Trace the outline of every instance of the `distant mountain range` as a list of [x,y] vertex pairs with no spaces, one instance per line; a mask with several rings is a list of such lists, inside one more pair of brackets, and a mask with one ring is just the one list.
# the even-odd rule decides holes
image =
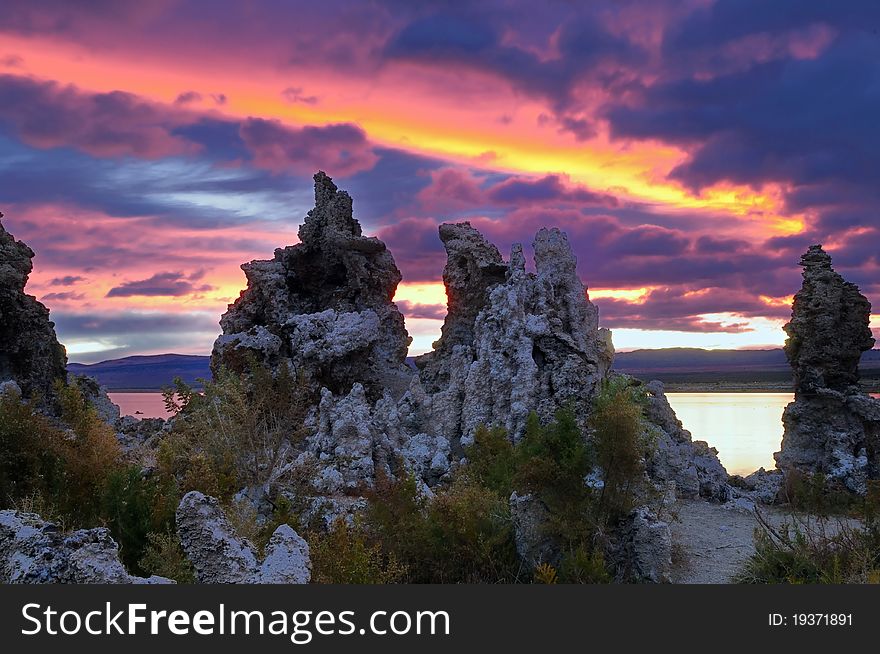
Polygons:
[[90,364],[70,363],[67,368],[71,373],[92,376],[110,390],[156,391],[171,384],[177,376],[190,385],[198,385],[198,379],[206,379],[211,377],[209,365],[210,357],[204,356],[170,354],[147,356],[132,356]]
[[[752,350],[706,350],[695,348],[665,348],[620,352],[615,355],[615,369],[638,377],[656,379],[669,383],[711,384],[721,381],[736,383],[764,383],[783,384],[791,380],[791,371],[782,349]],[[197,384],[199,379],[210,378],[209,356],[164,354],[149,356],[133,356],[91,364],[72,363],[67,366],[70,372],[95,377],[103,385],[114,391],[157,391],[179,377],[189,384]],[[868,378],[880,378],[880,350],[871,350],[863,355],[861,365],[863,375]]]

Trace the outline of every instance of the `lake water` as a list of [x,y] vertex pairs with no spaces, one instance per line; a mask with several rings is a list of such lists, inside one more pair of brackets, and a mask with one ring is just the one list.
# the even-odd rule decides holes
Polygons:
[[694,439],[706,441],[718,450],[720,460],[730,474],[748,474],[760,467],[771,469],[776,466],[772,454],[779,451],[783,433],[782,414],[785,406],[793,400],[793,393],[667,393],[669,402],[686,429],[690,431]]
[[161,393],[155,393],[145,392],[137,393],[111,392],[107,394],[115,404],[119,405],[122,415],[132,415],[138,418],[167,418],[168,414],[165,409],[163,397]]
[[[783,432],[781,420],[783,409],[793,398],[792,393],[667,393],[669,402],[686,429],[690,430],[695,440],[704,440],[718,450],[720,459],[730,474],[747,474],[761,467],[769,469],[775,467],[772,454],[779,450]],[[121,407],[123,415],[136,415],[140,417],[167,417],[161,393],[109,393],[111,399]]]

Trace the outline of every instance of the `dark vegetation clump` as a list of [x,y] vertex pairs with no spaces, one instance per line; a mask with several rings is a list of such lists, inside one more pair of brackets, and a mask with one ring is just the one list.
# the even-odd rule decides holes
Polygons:
[[135,573],[146,573],[139,563],[151,534],[173,529],[177,497],[173,489],[159,478],[124,460],[114,432],[98,415],[77,386],[58,384],[56,388],[62,410],[60,420],[47,418],[33,402],[23,402],[15,394],[5,393],[0,401],[0,506],[39,513],[42,517],[69,529],[107,526],[120,547],[120,559]]
[[803,584],[880,583],[880,481],[869,481],[866,496],[844,495],[827,482],[823,474],[813,474],[787,480],[786,490],[789,494],[791,513],[788,521],[780,527],[774,527],[760,517],[761,526],[755,531],[755,551],[734,579],[738,583],[766,584],[770,583]]
[[175,512],[181,497],[190,490],[199,490],[218,497],[234,509],[232,495],[244,488],[257,488],[273,502],[273,518],[252,534],[256,543],[265,543],[278,523],[291,521],[295,510],[290,501],[276,493],[279,486],[296,489],[308,486],[309,473],[292,464],[297,444],[304,435],[303,418],[308,403],[301,380],[283,372],[274,376],[262,366],[253,365],[247,382],[223,369],[201,394],[179,380],[165,394],[169,409],[178,416],[171,431],[162,437],[155,466],[144,466],[125,459],[112,427],[103,422],[75,383],[55,387],[62,413],[58,419],[44,416],[36,401],[26,402],[12,392],[0,395],[0,507],[34,512],[66,529],[106,526],[120,547],[120,559],[133,574],[159,574],[185,583],[193,580],[192,571],[184,556],[175,532]]
[[160,469],[175,480],[181,493],[197,490],[228,503],[237,492],[243,489],[256,490],[271,502],[276,501],[280,488],[300,485],[303,471],[294,462],[300,443],[305,437],[304,421],[311,400],[304,377],[294,375],[287,367],[281,367],[276,374],[252,360],[245,378],[224,368],[217,369],[214,381],[202,380],[204,388],[200,393],[177,378],[173,387],[163,392],[167,409],[176,417],[171,431],[161,444],[159,452]]

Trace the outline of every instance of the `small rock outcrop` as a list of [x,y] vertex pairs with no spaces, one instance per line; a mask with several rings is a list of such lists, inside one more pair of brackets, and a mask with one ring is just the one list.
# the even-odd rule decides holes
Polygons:
[[108,394],[107,388],[101,385],[96,378],[84,375],[71,375],[71,382],[75,383],[85,399],[93,406],[99,418],[110,425],[115,425],[121,416],[121,411],[119,406],[112,402]]
[[846,281],[833,269],[831,258],[819,245],[810,247],[800,260],[803,267],[803,286],[794,298],[791,320],[784,328],[788,336],[784,349],[794,372],[795,399],[783,413],[784,434],[780,452],[774,454],[778,467],[785,473],[822,473],[832,483],[857,494],[867,493],[867,480],[880,478],[880,402],[863,393],[858,384],[858,365],[862,352],[871,349],[875,343],[869,326],[871,305],[855,285]]
[[784,475],[780,470],[776,469],[767,471],[762,467],[747,476],[735,478],[732,482],[745,496],[763,504],[773,504],[786,499],[780,496],[783,489]]
[[547,525],[550,519],[550,513],[547,507],[539,498],[532,494],[520,495],[514,491],[509,499],[509,506],[514,529],[514,541],[517,552],[521,560],[532,569],[541,563],[557,565],[561,554],[559,546],[554,540],[547,535]]
[[193,490],[184,496],[177,510],[176,519],[178,534],[185,553],[195,569],[199,583],[305,584],[310,581],[311,567],[308,544],[288,525],[279,526],[269,540],[263,561],[259,562],[256,550],[249,541],[238,536],[216,499]]
[[644,386],[648,395],[647,418],[656,429],[656,448],[647,462],[647,470],[652,480],[659,484],[674,482],[677,496],[689,499],[700,497],[723,502],[732,498],[732,492],[728,482],[728,474],[718,458],[716,450],[703,441],[693,441],[690,432],[685,429],[669,404],[664,392],[663,384],[655,379]]
[[162,577],[141,578],[129,575],[119,559],[118,547],[107,528],[81,529],[67,534],[55,525],[44,521],[37,514],[8,510],[0,511],[0,583],[44,584],[50,583],[99,584],[154,584],[175,582]]
[[298,244],[276,250],[274,259],[243,264],[249,286],[221,318],[222,334],[215,343],[211,362],[213,371],[222,365],[237,371],[245,371],[249,354],[273,369],[285,364],[311,381],[316,389],[325,388],[336,394],[347,394],[355,384],[361,384],[372,402],[381,397],[387,388],[399,395],[406,389],[411,372],[404,363],[410,341],[403,317],[392,300],[402,276],[384,243],[376,238],[363,236],[360,224],[353,217],[351,196],[338,188],[324,172],[315,174],[315,205],[300,228]]
[[41,405],[48,408],[52,406],[54,399],[54,385],[57,380],[66,380],[66,353],[64,347],[59,343],[47,308],[24,290],[32,268],[33,251],[6,231],[0,222],[0,382],[15,381],[25,399],[38,399]]
[[672,558],[672,534],[668,523],[659,519],[648,507],[639,507],[631,512],[620,529],[614,559],[617,569],[617,580],[627,582],[667,583],[671,582]]

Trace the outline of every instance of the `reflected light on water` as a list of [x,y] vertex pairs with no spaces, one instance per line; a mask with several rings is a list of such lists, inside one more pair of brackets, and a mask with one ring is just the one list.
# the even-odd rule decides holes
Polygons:
[[694,439],[706,441],[718,450],[720,460],[730,474],[748,474],[761,467],[768,469],[776,468],[772,453],[779,451],[783,433],[782,414],[785,406],[793,400],[793,393],[666,393],[669,402],[686,429],[690,431]]
[[166,418],[170,416],[165,408],[163,397],[161,393],[153,392],[111,392],[107,394],[112,401],[120,407],[121,415],[129,415],[139,418]]

